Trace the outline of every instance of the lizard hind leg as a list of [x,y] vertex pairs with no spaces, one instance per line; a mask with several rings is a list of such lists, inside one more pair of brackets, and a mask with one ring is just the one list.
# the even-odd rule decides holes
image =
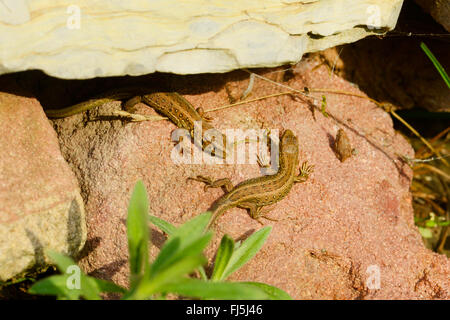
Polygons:
[[263,207],[252,203],[247,203],[249,204],[239,205],[239,207],[247,209],[249,214],[251,218],[256,220],[257,221],[261,224],[263,224],[260,219],[263,218],[272,221],[279,221],[276,219],[271,218],[266,215],[269,212],[266,210],[262,210]]
[[204,191],[205,189],[205,191],[209,188],[222,188],[225,192],[229,192],[233,189],[233,185],[230,179],[226,178],[215,180],[209,177],[205,177],[200,175],[194,178],[188,178],[188,179],[197,181],[205,183]]
[[133,110],[134,106],[142,101],[142,97],[140,96],[136,96],[132,98],[131,98],[124,103],[123,105],[125,110],[129,112],[135,111]]
[[136,122],[145,121],[156,121],[162,119],[167,119],[166,117],[156,116],[150,116],[134,113],[137,111],[136,110],[135,106],[140,103],[144,101],[142,96],[138,95],[129,99],[124,103],[122,105],[124,110],[118,110],[113,112],[114,115],[119,117],[128,119],[128,121]]

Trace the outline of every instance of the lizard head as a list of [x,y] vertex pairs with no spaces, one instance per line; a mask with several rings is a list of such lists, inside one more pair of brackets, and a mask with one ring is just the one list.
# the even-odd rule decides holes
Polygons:
[[291,130],[287,129],[288,130],[285,130],[281,138],[281,151],[282,153],[293,154],[297,152],[299,147],[298,140],[297,138]]

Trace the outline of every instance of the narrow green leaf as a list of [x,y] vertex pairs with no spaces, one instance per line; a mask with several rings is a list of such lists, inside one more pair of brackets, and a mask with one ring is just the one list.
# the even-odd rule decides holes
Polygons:
[[421,227],[418,227],[420,233],[423,238],[432,238],[433,236],[432,231],[429,229]]
[[432,228],[436,226],[436,222],[433,220],[428,220],[425,222],[425,226],[429,228]]
[[178,236],[182,239],[188,239],[192,237],[197,237],[203,234],[211,216],[211,212],[205,212],[207,213],[200,214],[189,220],[175,230],[172,235],[174,237]]
[[96,282],[94,278],[83,275],[82,274],[81,281],[81,286],[80,288],[82,292],[82,295],[85,299],[90,300],[101,300],[100,294],[101,292],[100,288],[98,287]]
[[68,289],[66,285],[67,277],[66,275],[54,275],[38,281],[32,285],[28,292],[32,294],[45,295],[53,295],[59,298],[66,298],[72,300],[80,299],[79,298],[81,295],[81,290],[72,290]]
[[146,189],[142,181],[138,181],[136,184],[129,203],[127,222],[127,231],[129,251],[130,274],[131,286],[135,285],[138,278],[142,277],[148,267],[148,241],[149,241],[147,220],[148,212],[148,201]]
[[[196,256],[201,255],[203,251],[211,239],[212,233],[202,234],[198,239],[188,239],[191,241],[183,241],[178,237],[172,238],[168,240],[161,250],[160,253],[151,266],[150,276],[153,277],[159,272],[165,269],[172,264],[186,257],[192,256]],[[173,245],[174,242],[177,245]]]
[[448,87],[449,89],[450,87],[450,80],[448,75],[445,70],[439,62],[434,55],[426,45],[425,43],[421,42],[421,44],[420,46],[429,58],[441,76]]
[[[150,221],[154,223],[165,232],[169,234],[169,238],[161,249],[160,253],[151,266],[149,279],[151,278],[158,272],[167,266],[188,255],[197,255],[201,253],[210,240],[212,235],[211,232],[204,233],[207,224],[210,218],[210,213],[206,213],[195,217],[181,226],[177,228],[163,220],[156,217],[149,217]],[[203,267],[199,267],[199,272],[204,279],[207,279],[205,272]],[[170,243],[175,240],[180,244],[176,246]]]
[[[71,299],[78,298],[80,295],[90,300],[96,300],[100,299],[100,291],[84,273],[73,260],[69,257],[59,253],[51,250],[47,250],[46,253],[56,265],[65,278],[65,283],[60,282],[59,284],[63,286],[61,290],[68,294],[67,298]],[[57,280],[62,281],[61,278]]]
[[445,226],[449,226],[450,225],[450,221],[445,221],[441,222],[438,222],[438,225],[444,227]]
[[214,267],[213,273],[211,277],[211,281],[220,281],[224,279],[223,276],[226,268],[233,253],[234,247],[235,245],[234,240],[227,235],[224,235],[221,240],[221,242],[217,252]]
[[274,300],[292,300],[292,297],[284,291],[278,288],[264,283],[254,282],[238,282],[240,283],[248,285],[257,287],[261,289],[268,295],[269,299]]
[[107,293],[109,292],[114,293],[125,293],[127,290],[124,288],[115,284],[115,283],[101,279],[93,278],[94,277],[89,277],[89,279],[93,282],[100,292]]
[[[201,253],[211,239],[212,233],[210,232],[204,233],[205,229],[210,217],[210,213],[199,215],[188,221],[176,229],[168,239],[161,250],[160,253],[151,266],[150,271],[150,278],[154,277],[156,273],[185,256],[190,255],[197,255]],[[179,245],[174,246],[173,241],[176,241]]]
[[196,256],[188,256],[181,260],[175,263],[160,273],[152,281],[154,286],[160,289],[164,284],[174,282],[181,277],[186,276],[192,272],[198,267],[202,265],[207,261],[205,257],[201,255]]
[[204,252],[203,251],[206,247],[210,241],[212,237],[212,234],[213,233],[209,232],[205,234],[192,241],[187,242],[187,241],[182,242],[182,246],[180,251],[178,253],[179,257],[195,256],[200,255]]
[[29,293],[45,295],[55,295],[60,299],[76,300],[82,297],[88,300],[101,300],[99,294],[101,291],[96,283],[97,279],[82,275],[79,279],[74,282],[71,275],[64,274],[62,275],[57,275],[46,278],[37,282],[29,289]]
[[255,286],[240,283],[226,282],[210,282],[197,279],[184,279],[175,283],[166,284],[165,289],[169,292],[176,293],[180,295],[195,298],[210,299],[233,300],[255,300],[268,299],[268,296],[265,291]]
[[255,255],[260,249],[266,240],[271,231],[271,227],[264,227],[253,234],[248,238],[236,249],[235,249],[221,278],[224,279],[228,278],[229,276],[241,267]]
[[205,270],[203,266],[202,266],[198,268],[198,271],[201,277],[201,279],[206,280],[204,281],[208,280],[208,278],[206,274]]
[[46,250],[45,252],[47,256],[49,256],[52,261],[57,267],[60,272],[65,273],[66,273],[67,269],[71,267],[72,266],[77,266],[76,262],[71,258],[65,255],[55,251],[51,250]]
[[152,276],[158,272],[159,270],[164,268],[164,266],[170,264],[170,262],[174,260],[174,256],[176,256],[179,251],[180,243],[180,238],[176,237],[169,240],[165,242],[158,255],[155,259],[150,268],[151,272],[150,271],[150,276]]
[[175,232],[176,228],[175,226],[166,221],[155,216],[148,215],[150,216],[148,216],[149,221],[164,232],[170,236],[171,235]]
[[169,284],[180,281],[182,277],[186,276],[205,263],[206,263],[206,259],[203,256],[200,255],[196,256],[189,256],[184,258],[169,266],[165,269],[160,272],[152,279],[148,279],[146,278],[141,281],[135,291],[128,299],[146,299],[150,298],[153,294],[164,292],[168,292],[164,287]]

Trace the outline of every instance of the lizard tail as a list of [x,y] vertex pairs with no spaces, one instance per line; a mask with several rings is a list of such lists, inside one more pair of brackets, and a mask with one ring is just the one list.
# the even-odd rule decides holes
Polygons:
[[207,225],[206,230],[210,230],[219,216],[221,216],[224,212],[233,207],[233,205],[231,201],[227,199],[221,200],[220,198],[211,208],[209,211],[211,211],[212,215],[210,220]]

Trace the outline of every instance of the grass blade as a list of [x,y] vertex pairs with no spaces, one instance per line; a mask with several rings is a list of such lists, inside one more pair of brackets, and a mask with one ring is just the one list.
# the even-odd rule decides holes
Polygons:
[[422,49],[426,54],[434,65],[437,70],[443,79],[446,84],[447,84],[448,88],[450,88],[450,80],[445,70],[439,62],[434,55],[426,45],[425,43],[421,42],[420,46]]
[[149,241],[147,220],[148,212],[148,200],[145,187],[142,181],[138,181],[136,184],[129,203],[127,222],[127,231],[129,251],[130,274],[131,286],[135,285],[136,281],[143,275],[148,266],[148,241]]

